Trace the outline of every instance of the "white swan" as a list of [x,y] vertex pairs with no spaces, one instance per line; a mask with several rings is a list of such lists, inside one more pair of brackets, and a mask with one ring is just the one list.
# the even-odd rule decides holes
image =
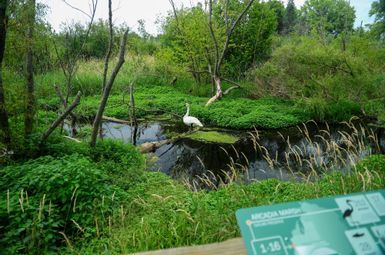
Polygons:
[[189,115],[189,105],[190,104],[186,103],[187,111],[183,118],[183,122],[188,126],[192,126],[190,127],[196,126],[203,127],[203,125],[196,117],[190,116]]

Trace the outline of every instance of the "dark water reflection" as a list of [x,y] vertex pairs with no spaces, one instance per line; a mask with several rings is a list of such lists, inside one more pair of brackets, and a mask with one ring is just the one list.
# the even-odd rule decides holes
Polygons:
[[[259,131],[258,143],[269,151],[267,160],[266,155],[256,148],[255,142],[247,132],[230,132],[240,137],[239,141],[233,145],[209,143],[200,142],[188,139],[182,139],[170,144],[161,147],[155,151],[157,159],[149,168],[154,171],[161,171],[175,178],[195,178],[196,176],[209,175],[209,170],[215,175],[223,178],[231,168],[231,166],[244,169],[244,176],[248,179],[259,179],[275,178],[287,180],[293,178],[292,172],[301,171],[305,172],[309,170],[309,166],[296,164],[290,160],[291,172],[287,167],[282,167],[288,163],[286,157],[291,148],[300,148],[308,154],[309,159],[315,162],[321,160],[326,165],[330,164],[331,156],[327,154],[327,146],[322,145],[322,140],[319,135],[327,132],[319,130],[329,130],[328,138],[338,144],[343,144],[343,132],[353,136],[352,130],[345,125],[335,125],[331,127],[319,126],[311,122],[305,129],[308,133],[307,137],[302,126],[270,131]],[[147,142],[152,142],[166,139],[168,133],[182,133],[188,130],[182,123],[155,122],[138,125],[135,141],[137,145]],[[385,153],[385,129],[373,129],[374,136],[378,138],[378,147],[372,140],[367,138],[371,131],[365,131],[367,143],[357,152],[357,157],[361,158],[367,155],[375,153]],[[120,139],[131,144],[134,129],[127,125],[123,125],[110,122],[105,122],[103,126],[105,137]],[[326,151],[318,155],[316,151],[316,144],[320,145],[318,150]],[[362,124],[356,124],[357,130],[361,130]],[[274,165],[269,164],[269,159],[275,161]],[[349,155],[345,155],[346,161],[350,160]],[[313,143],[309,144],[309,138]],[[314,158],[315,153],[319,156]],[[362,127],[368,130],[368,127]]]

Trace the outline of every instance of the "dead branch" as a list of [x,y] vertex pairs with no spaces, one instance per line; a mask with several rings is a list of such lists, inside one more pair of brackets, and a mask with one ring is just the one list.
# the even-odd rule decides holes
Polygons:
[[102,120],[103,120],[112,122],[122,124],[129,125],[131,124],[130,121],[120,119],[112,117],[104,116],[103,115]]
[[238,85],[234,86],[233,86],[227,89],[227,90],[223,92],[223,95],[225,95],[229,94],[232,90],[240,88],[240,86]]
[[103,114],[110,92],[116,77],[125,61],[124,56],[125,58],[125,51],[127,42],[128,34],[128,30],[127,28],[123,36],[120,44],[119,57],[118,61],[114,69],[111,74],[110,78],[103,92],[103,94],[98,111],[95,117],[95,119],[93,125],[93,130],[91,138],[91,146],[95,146],[98,132]]
[[89,18],[91,18],[91,15],[80,9],[72,5],[65,0],[62,0],[64,3],[73,9],[78,11],[85,15]]
[[41,143],[44,143],[54,130],[58,127],[60,123],[62,123],[67,116],[77,107],[80,102],[81,94],[81,93],[79,90],[75,99],[71,105],[61,114],[43,134],[41,139]]

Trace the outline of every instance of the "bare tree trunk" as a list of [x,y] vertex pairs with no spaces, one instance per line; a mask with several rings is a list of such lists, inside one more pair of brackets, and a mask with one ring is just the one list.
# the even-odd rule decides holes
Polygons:
[[135,106],[134,93],[134,87],[133,83],[131,83],[129,88],[130,94],[130,103],[131,113],[130,111],[131,119],[131,125],[137,125],[136,110]]
[[3,143],[8,146],[10,145],[11,141],[11,136],[8,118],[8,115],[5,104],[5,98],[3,82],[2,75],[2,64],[5,51],[5,43],[7,28],[8,18],[6,15],[6,11],[8,3],[8,0],[0,0],[0,126],[2,133],[3,139]]
[[73,103],[66,109],[65,110],[52,124],[44,133],[42,136],[41,140],[41,144],[43,144],[57,127],[62,123],[69,114],[77,107],[80,102],[81,94],[81,92],[79,91]]
[[25,120],[25,138],[28,138],[31,134],[33,130],[33,124],[35,113],[35,104],[34,87],[33,52],[33,42],[34,38],[33,37],[35,21],[35,12],[36,12],[35,8],[36,4],[35,0],[30,0],[29,2],[28,11],[29,15],[28,22],[29,23],[27,35],[27,44],[28,44],[26,60],[26,78],[27,82],[26,87],[26,97]]
[[206,104],[206,106],[208,106],[221,98],[222,98],[223,95],[221,81],[220,77],[214,76],[213,80],[214,80],[216,91],[214,96],[210,98]]
[[216,89],[216,93],[210,98],[206,104],[208,106],[218,100],[222,98],[223,94],[222,90],[221,77],[221,68],[229,46],[231,37],[234,31],[238,25],[241,20],[254,2],[254,0],[249,0],[246,6],[243,10],[239,15],[235,21],[230,27],[228,23],[227,11],[225,12],[226,30],[226,37],[221,53],[220,51],[218,42],[214,32],[212,19],[213,13],[212,15],[213,9],[212,11],[213,0],[209,0],[209,26],[211,38],[213,42],[215,53],[215,59],[214,70],[212,70],[212,74],[215,84]]
[[134,98],[134,88],[133,83],[131,83],[129,88],[130,94],[130,114],[131,132],[131,141],[134,146],[136,146],[136,142],[138,126],[136,115],[135,101]]
[[106,84],[109,62],[112,50],[113,42],[113,33],[112,14],[112,0],[110,0],[108,1],[109,11],[109,41],[107,53],[106,52],[105,58],[103,72],[103,76],[102,93],[102,95],[106,85]]
[[99,108],[94,120],[93,127],[93,131],[92,133],[90,145],[94,147],[96,145],[96,141],[98,132],[101,122],[105,107],[112,87],[115,79],[120,70],[120,69],[125,61],[124,56],[125,58],[125,50],[127,42],[128,30],[127,28],[121,40],[119,54],[119,59],[103,92],[103,93]]

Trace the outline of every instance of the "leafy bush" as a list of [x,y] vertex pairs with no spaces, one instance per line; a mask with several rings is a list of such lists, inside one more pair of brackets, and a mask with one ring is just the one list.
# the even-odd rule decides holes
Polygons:
[[347,117],[351,113],[356,114],[358,108],[363,106],[370,99],[381,98],[385,97],[385,89],[383,63],[380,58],[385,56],[385,49],[379,44],[363,36],[352,35],[346,43],[344,51],[340,39],[326,43],[311,37],[293,37],[286,40],[274,51],[270,60],[260,67],[250,71],[249,76],[255,85],[255,89],[261,93],[279,96],[285,96],[295,100],[301,99],[305,108],[320,119],[337,119],[346,118],[339,113],[346,113]]
[[312,116],[314,120],[321,121],[341,121],[349,119],[353,116],[357,116],[361,115],[361,110],[359,104],[354,102],[343,100],[335,102],[329,102],[324,99],[315,97],[317,98],[311,98],[299,100],[297,104],[299,108],[306,109],[306,111]]
[[[73,238],[78,236],[87,237],[93,236],[97,229],[106,227],[106,218],[113,213],[112,211],[126,195],[119,187],[113,185],[111,180],[105,172],[100,169],[89,159],[77,154],[57,158],[46,156],[21,164],[10,166],[0,169],[0,185],[1,201],[7,201],[7,206],[1,205],[1,212],[4,229],[0,244],[6,253],[38,253],[45,250],[49,250],[59,246],[59,241],[63,240],[62,232]],[[95,220],[99,220],[99,226],[95,226]],[[4,195],[9,191],[9,199]]]

